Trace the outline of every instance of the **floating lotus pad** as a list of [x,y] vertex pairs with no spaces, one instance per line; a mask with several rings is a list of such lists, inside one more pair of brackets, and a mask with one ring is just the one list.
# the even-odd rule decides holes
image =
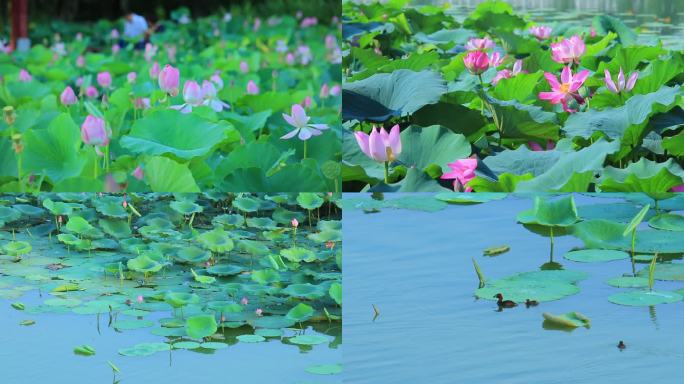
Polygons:
[[112,323],[112,327],[121,330],[129,330],[145,328],[153,327],[155,324],[154,322],[147,320],[132,319],[130,320],[117,320],[116,322]]
[[606,283],[612,286],[622,288],[643,288],[648,287],[648,279],[642,277],[625,276],[609,279]]
[[548,199],[537,196],[535,197],[534,208],[520,213],[517,217],[518,222],[525,224],[535,224],[550,227],[567,227],[576,223],[579,219],[573,196],[569,195],[555,200]]
[[[631,236],[623,236],[626,225],[606,220],[597,219],[585,221],[575,224],[572,228],[573,235],[581,239],[587,247],[593,248],[626,250],[631,250]],[[656,230],[651,229],[649,230],[637,230],[636,237],[635,252],[640,253],[684,253],[684,236],[672,236],[672,232],[668,231]]]
[[75,354],[85,356],[90,356],[95,355],[96,351],[95,350],[92,346],[86,345],[82,345],[75,347],[73,351],[74,353]]
[[201,298],[197,295],[192,293],[178,292],[169,292],[164,296],[164,300],[170,305],[175,308],[179,308],[186,305],[191,304],[199,303]]
[[278,223],[273,220],[269,218],[265,217],[256,217],[254,218],[247,218],[246,223],[248,227],[260,229],[274,229],[278,228]]
[[300,345],[316,345],[326,343],[330,341],[328,337],[319,335],[299,335],[288,339],[289,343]]
[[604,262],[618,260],[627,259],[631,256],[626,252],[615,250],[591,249],[572,251],[565,254],[564,258],[572,261],[589,263],[600,262]]
[[555,315],[547,312],[542,314],[546,322],[562,327],[574,328],[579,327],[590,327],[590,319],[580,313],[576,312],[570,312],[560,315]]
[[[654,277],[656,280],[673,281],[684,281],[684,264],[664,263],[660,263],[656,265],[654,273]],[[645,268],[637,273],[638,276],[647,277],[648,275],[648,268]]]
[[506,198],[508,195],[505,193],[491,193],[487,192],[477,193],[444,192],[443,192],[435,195],[436,199],[452,204],[473,204],[484,203],[490,201],[498,200]]
[[486,256],[495,256],[509,251],[510,247],[506,245],[502,245],[504,246],[497,246],[489,247],[483,250],[483,254]]
[[190,246],[181,249],[176,253],[175,258],[182,262],[194,264],[204,263],[211,258],[211,252],[197,247]]
[[342,372],[342,364],[323,364],[321,365],[314,365],[306,368],[305,371],[312,374],[321,375],[333,375],[338,374]]
[[321,297],[326,294],[326,290],[320,285],[315,285],[307,283],[305,284],[292,284],[288,286],[284,289],[281,292],[293,297],[311,299],[316,299]]
[[228,347],[228,344],[224,343],[216,342],[204,342],[200,344],[201,348],[217,350],[220,349],[224,349]]
[[255,212],[259,209],[261,204],[259,200],[254,198],[246,197],[238,197],[231,203],[234,207],[243,212]]
[[170,207],[175,211],[183,215],[189,215],[195,213],[199,213],[203,211],[203,208],[199,205],[190,201],[184,200],[182,201],[174,201],[170,203]]
[[240,342],[249,343],[254,343],[263,342],[267,339],[265,337],[258,335],[253,334],[251,335],[240,335],[236,337]]
[[684,298],[681,294],[675,292],[665,291],[658,291],[638,290],[636,291],[631,291],[614,294],[608,297],[609,301],[616,304],[628,306],[647,306],[671,303],[682,301]]
[[662,214],[652,217],[648,222],[650,227],[657,229],[665,230],[670,231],[684,231],[684,216],[670,213]]
[[171,348],[169,344],[165,343],[161,343],[139,343],[132,347],[119,349],[118,352],[120,355],[127,356],[135,356],[140,357],[145,356],[149,356],[157,352],[167,351]]
[[516,274],[506,278],[487,283],[485,287],[476,290],[475,295],[479,298],[490,300],[495,300],[494,296],[498,293],[502,293],[505,299],[517,302],[524,302],[528,299],[542,302],[547,301],[559,300],[564,297],[578,293],[581,290],[573,283],[582,279],[581,273],[574,273],[566,274],[567,271],[560,270],[558,271],[539,271]]
[[138,272],[143,273],[151,273],[158,272],[164,265],[153,260],[147,255],[142,255],[135,258],[128,260],[127,265],[128,269]]
[[296,323],[296,321],[290,318],[283,316],[270,316],[266,317],[260,317],[249,322],[256,328],[266,328],[273,329],[288,328],[294,326]]
[[172,344],[173,349],[197,349],[201,347],[201,344],[197,342],[193,341],[180,341]]
[[228,235],[228,234],[221,229],[214,229],[214,230],[206,232],[198,236],[197,239],[204,247],[214,252],[223,253],[231,251],[234,247],[234,244],[232,240]]
[[227,276],[238,275],[246,270],[238,265],[226,264],[220,264],[209,267],[206,270],[207,273],[218,276]]

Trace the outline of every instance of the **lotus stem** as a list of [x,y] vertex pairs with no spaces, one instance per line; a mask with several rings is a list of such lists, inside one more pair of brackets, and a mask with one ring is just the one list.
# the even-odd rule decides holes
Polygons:
[[553,227],[550,227],[550,255],[551,261],[553,260],[554,242],[554,238]]
[[390,162],[386,161],[384,163],[384,178],[385,184],[389,184],[389,163]]
[[306,159],[307,157],[307,142],[309,141],[305,140],[303,144],[303,159]]
[[632,230],[631,245],[631,260],[632,270],[633,276],[636,276],[635,261],[635,250],[636,232],[636,228]]

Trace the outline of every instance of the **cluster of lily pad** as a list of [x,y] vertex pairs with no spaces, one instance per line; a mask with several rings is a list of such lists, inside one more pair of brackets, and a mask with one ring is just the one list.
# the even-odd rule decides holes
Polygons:
[[345,190],[398,191],[532,192],[553,191],[639,192],[654,194],[684,190],[684,139],[681,88],[684,59],[681,53],[664,48],[661,43],[641,46],[636,33],[615,17],[601,14],[585,25],[561,21],[548,23],[515,13],[507,2],[495,0],[483,1],[460,22],[448,5],[413,6],[406,0],[387,2],[350,1],[344,3],[343,48],[343,125],[345,129],[342,175]]
[[[118,331],[147,329],[161,340],[119,349],[119,354],[125,356],[144,356],[173,349],[220,350],[236,343],[280,342],[308,350],[321,343],[335,349],[341,342],[342,287],[341,282],[341,213],[332,194],[302,193],[296,194],[143,194],[46,193],[38,195],[1,195],[0,203],[0,297],[27,316],[22,325],[41,326],[40,313],[61,313],[93,316],[106,317],[108,326]],[[96,354],[96,344],[76,346],[73,352],[84,355]],[[339,372],[339,364],[312,367],[316,374]],[[40,294],[39,303],[21,302],[21,297],[37,290]]]
[[198,192],[216,188],[226,191],[334,191],[340,188],[341,131],[338,117],[341,106],[340,73],[339,20],[320,20],[310,15],[255,15],[251,10],[235,8],[241,12],[193,19],[187,9],[166,20],[141,51],[132,44],[122,46],[121,23],[103,20],[93,24],[75,24],[25,51],[0,50],[0,106],[4,110],[0,128],[0,190],[7,192],[52,191],[57,192],[107,191]]

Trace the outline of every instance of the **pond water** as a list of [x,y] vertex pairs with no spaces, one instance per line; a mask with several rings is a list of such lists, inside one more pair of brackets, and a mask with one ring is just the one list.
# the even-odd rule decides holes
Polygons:
[[[116,376],[123,383],[239,382],[244,383],[341,383],[339,372],[342,357],[340,281],[341,231],[340,212],[324,206],[324,195],[311,194],[273,195],[219,195],[212,200],[203,195],[144,194],[140,195],[42,194],[37,196],[0,194],[0,382],[13,384],[44,383],[102,383],[113,379],[110,361],[122,371]],[[92,346],[96,354],[89,356],[75,354],[76,346]]]
[[[669,49],[684,49],[684,0],[508,0],[515,10],[530,16],[534,21],[552,26],[556,23],[565,23],[589,27],[594,16],[600,14],[608,14],[618,17],[626,23],[629,27],[638,28],[638,44],[655,44],[659,41],[663,41],[663,46]],[[452,7],[450,11],[459,21],[465,19],[476,6],[484,0],[441,0],[433,1],[415,0],[414,5],[436,4],[440,5],[447,3]]]
[[[574,247],[583,247],[582,241],[572,236],[555,237],[555,258],[565,269],[587,272],[589,277],[579,283],[580,293],[527,308],[523,305],[497,313],[496,301],[475,299],[478,281],[471,259],[476,259],[488,281],[527,271],[534,271],[549,260],[549,239],[532,233],[516,222],[516,214],[533,206],[532,197],[510,196],[505,199],[477,205],[451,205],[439,212],[381,209],[379,213],[367,214],[360,210],[345,209],[343,230],[345,244],[344,291],[345,382],[356,383],[452,383],[561,384],[586,383],[619,384],[651,382],[658,383],[679,383],[684,354],[681,333],[684,302],[647,307],[630,307],[611,304],[606,297],[622,290],[608,285],[604,281],[631,271],[629,259],[602,263],[579,263],[564,259],[563,255]],[[591,318],[591,328],[577,328],[573,332],[543,329],[542,312],[561,314],[572,311],[579,312]],[[620,199],[574,195],[581,214],[583,206],[602,203],[609,212]],[[483,248],[510,245],[510,251],[494,257],[483,256]],[[656,281],[656,289],[670,290],[683,288],[682,284]],[[622,339],[628,347],[621,351],[615,346]],[[373,304],[381,314],[374,320]],[[638,270],[647,264],[637,264]]]

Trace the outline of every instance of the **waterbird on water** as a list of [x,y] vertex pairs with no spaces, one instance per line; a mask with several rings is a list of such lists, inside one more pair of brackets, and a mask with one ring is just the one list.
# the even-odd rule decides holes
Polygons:
[[525,304],[527,308],[531,307],[532,306],[536,306],[540,303],[538,301],[534,300],[526,299]]
[[623,350],[627,347],[626,346],[622,340],[620,340],[617,346],[618,349]]
[[517,306],[517,305],[514,301],[508,300],[503,300],[503,295],[500,293],[498,293],[493,297],[498,299],[497,304],[499,307],[504,308],[511,308]]

